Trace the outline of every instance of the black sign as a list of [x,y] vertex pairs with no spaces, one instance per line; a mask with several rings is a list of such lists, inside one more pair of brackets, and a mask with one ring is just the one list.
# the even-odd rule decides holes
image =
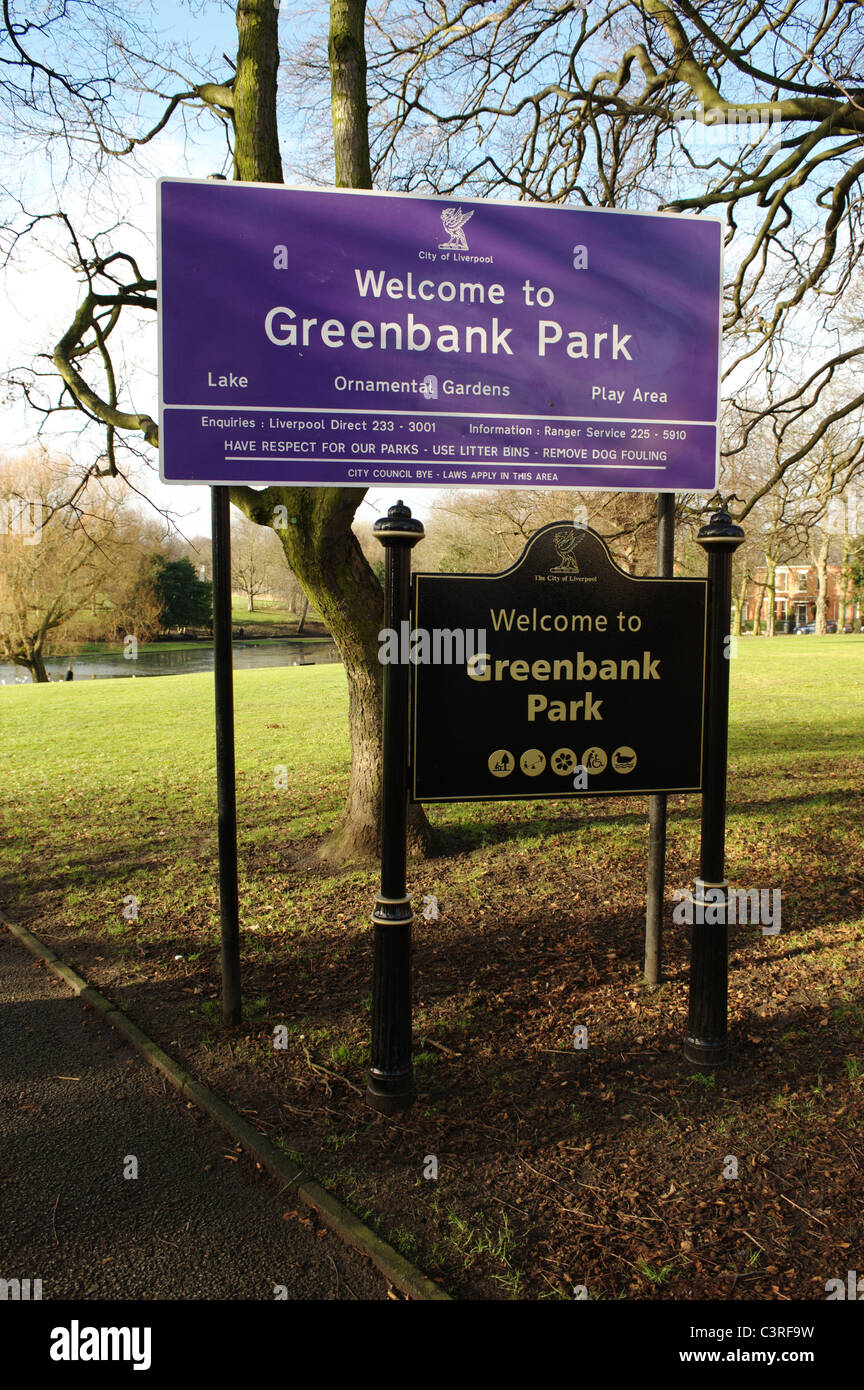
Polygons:
[[590,529],[570,523],[552,523],[532,536],[516,565],[501,574],[419,574],[414,577],[411,631],[400,634],[413,670],[410,789],[414,801],[504,800],[701,791],[707,618],[707,579],[637,578],[619,570],[602,539]]

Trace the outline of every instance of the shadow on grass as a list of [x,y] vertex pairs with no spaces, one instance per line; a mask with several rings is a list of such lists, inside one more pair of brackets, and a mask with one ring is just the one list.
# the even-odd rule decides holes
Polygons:
[[[577,803],[591,808],[581,813],[573,810],[574,802],[557,803],[555,810],[537,810],[521,819],[488,809],[493,803],[481,803],[470,821],[457,818],[434,822],[435,858],[464,853],[499,844],[543,836],[551,839],[571,832],[608,829],[647,829],[647,803],[621,808],[621,799],[606,801],[607,811],[599,797]],[[790,795],[778,792],[776,796],[749,798],[733,794],[736,789],[730,786],[728,813],[730,822],[737,818],[786,810],[790,813],[821,807],[861,809],[861,792],[855,789],[840,790],[814,789],[811,793]],[[685,822],[698,823],[701,817],[700,798],[694,797],[669,796],[668,811],[670,826]]]
[[[416,923],[414,953],[416,1005],[439,1018],[433,1030],[443,1044],[458,1043],[460,1030],[494,1039],[504,1025],[501,1016],[486,1000],[508,999],[506,1028],[518,1027],[518,1017],[531,1015],[548,995],[548,1010],[564,1012],[559,995],[579,1009],[620,990],[645,989],[630,1019],[632,1036],[640,1034],[642,1011],[652,1016],[655,1000],[673,993],[685,1012],[690,969],[689,930],[666,926],[663,987],[655,993],[642,986],[643,915],[589,906],[567,911],[538,911],[533,916],[493,913],[493,921]],[[338,1035],[369,1023],[361,1003],[370,993],[372,931],[364,923],[346,924],[338,937],[310,932],[300,936],[270,931],[243,938],[241,967],[245,1000],[263,997],[271,1024],[303,1016]],[[177,923],[172,932],[133,932],[73,950],[73,959],[87,963],[95,951],[115,953],[118,965],[142,963],[161,972],[158,978],[119,983],[108,991],[121,1008],[136,1019],[157,1016],[164,1025],[173,1017],[191,1042],[215,1021],[210,1001],[219,998],[219,959],[215,943]],[[830,943],[807,944],[807,938],[837,920],[828,912],[802,929],[803,945],[772,937],[770,954],[754,959],[751,954],[765,943],[754,929],[731,928],[729,973],[731,993],[757,971],[775,972],[795,958],[829,952]],[[748,1005],[755,1030],[761,1026],[754,1011],[763,1001],[757,993]],[[448,1012],[462,1020],[451,1034],[447,1020]],[[812,903],[821,901],[814,889]]]

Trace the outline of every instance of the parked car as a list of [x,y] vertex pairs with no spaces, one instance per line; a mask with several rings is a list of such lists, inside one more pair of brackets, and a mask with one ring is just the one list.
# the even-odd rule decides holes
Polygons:
[[[798,627],[794,630],[796,635],[813,635],[816,631],[816,625],[814,620],[808,623]],[[826,633],[837,633],[837,623],[832,621],[826,622]]]

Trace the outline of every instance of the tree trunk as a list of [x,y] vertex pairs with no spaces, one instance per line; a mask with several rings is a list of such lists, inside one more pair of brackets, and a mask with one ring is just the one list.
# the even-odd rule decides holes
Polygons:
[[830,546],[830,537],[826,534],[822,539],[815,560],[815,565],[817,573],[817,590],[815,614],[815,634],[824,635],[827,629],[827,597],[828,561]]
[[[297,489],[270,487],[260,493],[249,489],[232,489],[231,499],[254,523],[275,526],[288,563],[308,598],[316,605],[342,657],[348,682],[351,766],[347,796],[340,820],[317,855],[326,862],[339,863],[374,856],[380,847],[381,723],[382,668],[379,658],[378,634],[383,624],[383,593],[350,526],[359,500],[354,489]],[[430,848],[431,832],[421,807],[412,807],[409,819],[412,848],[421,853]],[[281,529],[274,524],[274,507],[284,507],[292,521]]]
[[762,636],[762,615],[766,586],[764,581],[758,589],[758,596],[754,616],[754,635]]
[[772,638],[775,634],[776,608],[776,559],[772,556],[767,558],[766,589],[769,600],[766,635]]
[[745,565],[739,590],[737,601],[733,608],[732,634],[738,636],[742,636],[742,628],[743,610],[746,599],[746,594],[749,581],[749,574]]
[[32,679],[34,683],[49,683],[49,679],[41,649],[30,649],[25,657],[15,657],[14,662],[30,672]]
[[254,595],[250,593],[247,598],[247,612],[254,612]]
[[277,74],[279,59],[278,36],[278,9],[272,0],[237,0],[236,15],[238,46],[236,73],[234,85],[234,146],[235,178],[242,181],[283,182],[276,112]]
[[851,561],[851,537],[848,530],[848,521],[844,532],[841,565],[840,588],[840,611],[841,617],[838,623],[838,630],[843,631],[850,621]]
[[303,633],[309,606],[309,599],[304,595],[302,606],[302,612],[299,619],[297,631],[299,635]]
[[364,28],[366,0],[330,0],[330,32],[328,50],[331,81],[331,104],[334,141],[335,180],[336,186],[371,189],[372,185],[368,138],[368,114]]
[[[231,499],[253,522],[274,526],[291,568],[305,593],[321,613],[342,657],[348,682],[352,763],[346,804],[336,828],[319,853],[324,860],[335,863],[367,857],[378,851],[380,838],[381,680],[377,635],[383,623],[383,595],[350,526],[366,489],[270,487],[261,493],[249,488],[232,488]],[[283,182],[276,127],[277,9],[272,0],[239,0],[237,7],[238,61],[235,85],[235,174],[238,179]],[[336,182],[339,186],[371,188],[364,32],[365,0],[331,0],[331,31],[329,49],[333,109]],[[426,850],[432,837],[422,807],[412,807],[409,819],[414,849]],[[275,506],[284,506],[291,521],[285,528],[273,525]]]

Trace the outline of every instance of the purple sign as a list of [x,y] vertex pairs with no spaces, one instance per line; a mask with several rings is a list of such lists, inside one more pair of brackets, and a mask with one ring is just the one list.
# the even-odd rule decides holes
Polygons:
[[166,179],[159,182],[160,457],[165,482],[336,485],[550,486],[641,491],[713,491],[716,485],[722,224],[695,218],[364,192],[293,189],[267,185]]

